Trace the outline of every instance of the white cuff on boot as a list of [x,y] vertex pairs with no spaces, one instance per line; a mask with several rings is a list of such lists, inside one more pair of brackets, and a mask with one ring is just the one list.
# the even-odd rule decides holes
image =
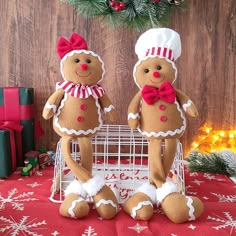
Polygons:
[[177,192],[178,192],[178,188],[177,184],[174,183],[174,182],[167,180],[160,188],[156,189],[156,194],[157,202],[160,204],[166,197],[167,196],[172,193]]
[[82,185],[78,180],[74,180],[74,181],[70,183],[64,191],[65,196],[66,196],[71,193],[77,194],[81,196],[81,197],[85,199],[87,195],[86,191],[84,190]]
[[144,193],[145,194],[149,197],[150,197],[151,200],[153,204],[155,204],[157,200],[156,199],[156,190],[155,186],[149,183],[145,183],[143,184],[135,190],[135,193],[140,192]]
[[82,185],[84,189],[88,194],[90,197],[91,195],[91,197],[96,195],[102,188],[105,184],[105,182],[104,178],[99,175],[94,175],[93,177],[86,182],[84,183],[82,183]]

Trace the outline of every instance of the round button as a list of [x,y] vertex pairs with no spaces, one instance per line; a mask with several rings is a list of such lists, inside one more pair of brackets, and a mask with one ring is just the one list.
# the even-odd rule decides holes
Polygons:
[[87,109],[87,105],[85,104],[81,104],[80,107],[81,110],[86,110]]
[[84,121],[84,117],[82,116],[78,116],[77,119],[78,122],[83,122]]
[[160,121],[164,122],[167,121],[167,117],[165,116],[161,116],[160,119]]
[[159,107],[160,110],[165,110],[166,108],[167,107],[163,104],[162,103]]

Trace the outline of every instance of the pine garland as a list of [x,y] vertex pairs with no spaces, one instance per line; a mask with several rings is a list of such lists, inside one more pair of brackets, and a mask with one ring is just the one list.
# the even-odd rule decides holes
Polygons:
[[[107,22],[113,28],[123,26],[131,30],[135,30],[139,32],[145,29],[164,26],[167,24],[170,17],[171,11],[175,8],[179,8],[183,9],[184,4],[186,0],[147,0],[84,0],[60,0],[73,6],[76,12],[81,15],[87,17],[95,17],[104,21],[102,22]],[[112,2],[116,4],[122,4],[122,8],[113,7]]]
[[194,151],[190,152],[186,159],[188,168],[190,172],[202,172],[220,174],[224,174],[230,176],[236,176],[236,153],[234,153],[228,150],[223,150],[225,151],[208,153],[203,153],[199,151]]

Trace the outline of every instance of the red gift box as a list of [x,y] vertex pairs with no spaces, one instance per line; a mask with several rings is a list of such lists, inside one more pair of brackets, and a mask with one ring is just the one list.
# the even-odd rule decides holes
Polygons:
[[[21,133],[23,126],[14,122],[8,121],[0,121],[0,130],[4,130],[9,132],[10,142],[10,149],[11,157],[4,157],[7,158],[11,158],[11,171],[12,171],[16,170],[17,162],[16,164],[17,157],[16,159],[16,154],[18,154],[18,152],[22,153],[21,145],[22,147]],[[0,148],[5,149],[8,147],[0,147]],[[5,143],[8,143],[6,142],[8,141],[4,140]],[[5,163],[3,159],[2,161]],[[3,151],[2,149],[1,151]]]
[[[17,154],[16,161],[16,166],[23,166],[24,162],[23,158],[24,154],[30,150],[35,150],[35,138],[40,137],[43,132],[38,122],[35,121],[34,104],[34,88],[14,87],[4,87],[0,89],[0,124],[3,124],[7,122],[11,122],[11,127],[8,126],[8,129],[12,129],[12,127],[16,127],[20,125],[23,127],[20,135],[19,133],[19,129],[15,129],[16,149]],[[5,129],[3,128],[0,127],[0,129]]]

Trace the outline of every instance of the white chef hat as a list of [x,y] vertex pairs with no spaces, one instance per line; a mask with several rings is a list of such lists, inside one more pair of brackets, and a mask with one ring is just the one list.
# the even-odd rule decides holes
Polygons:
[[169,60],[174,61],[181,55],[181,42],[179,34],[175,31],[171,29],[167,28],[152,28],[143,33],[139,38],[135,46],[135,52],[137,55],[139,59],[144,59],[142,58],[149,57],[158,56],[169,59]]

